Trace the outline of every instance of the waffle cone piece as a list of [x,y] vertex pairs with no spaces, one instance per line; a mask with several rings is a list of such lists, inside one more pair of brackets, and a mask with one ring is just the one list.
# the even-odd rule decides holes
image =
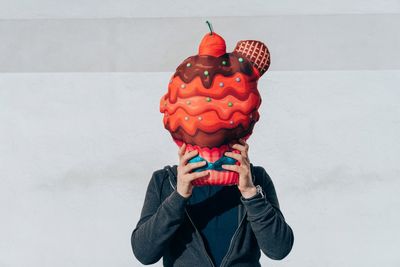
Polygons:
[[[179,146],[186,142],[188,152],[195,149],[199,151],[198,156],[208,161],[210,166],[210,175],[193,181],[192,185],[229,185],[238,183],[238,173],[216,167],[220,162],[226,151],[240,152],[230,148],[228,144],[236,141],[240,138],[248,139],[252,132],[255,124],[259,119],[258,109],[262,101],[257,88],[257,80],[268,70],[270,63],[270,55],[267,47],[264,43],[254,40],[243,40],[238,42],[233,52],[227,53],[224,39],[214,32],[206,34],[201,41],[198,54],[187,58],[179,65],[170,80],[167,93],[160,99],[160,112],[164,114],[163,121],[164,126],[170,133],[175,143]],[[194,162],[199,159],[193,159],[188,162]],[[235,160],[233,164],[241,164]]]

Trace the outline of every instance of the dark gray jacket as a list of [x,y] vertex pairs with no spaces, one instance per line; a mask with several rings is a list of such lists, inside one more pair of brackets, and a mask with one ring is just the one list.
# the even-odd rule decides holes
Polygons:
[[[163,266],[199,266],[206,267],[214,265],[206,250],[205,246],[200,234],[185,208],[188,198],[184,198],[176,191],[177,177],[177,165],[167,166],[154,172],[148,185],[144,203],[141,213],[141,217],[131,235],[131,244],[135,257],[144,265],[152,264],[158,262],[163,257]],[[279,208],[279,204],[273,182],[262,166],[254,166],[250,162],[253,183],[262,187],[265,197],[258,197],[248,200],[241,197],[241,203],[239,207],[239,226],[232,238],[229,249],[220,266],[238,266],[242,267],[249,266],[261,266],[259,260],[261,255],[260,250],[268,257],[275,260],[280,260],[287,256],[292,249],[294,238],[292,229],[286,222]]]

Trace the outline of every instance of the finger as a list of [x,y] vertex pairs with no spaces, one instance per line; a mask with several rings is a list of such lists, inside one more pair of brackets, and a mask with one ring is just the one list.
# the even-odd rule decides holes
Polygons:
[[240,144],[235,144],[231,145],[231,147],[238,150],[242,152],[243,151],[245,151],[245,146],[244,146]]
[[234,147],[232,147],[240,151],[240,153],[244,158],[248,158],[248,148],[246,148],[246,146],[241,145],[237,144],[239,145],[234,145]]
[[188,173],[194,169],[197,168],[201,167],[206,165],[206,161],[204,159],[203,161],[191,163],[189,163],[183,168],[184,172],[184,173]]
[[178,154],[180,158],[182,157],[186,148],[186,143],[182,143],[184,144],[179,148]]
[[241,154],[230,152],[226,152],[223,154],[229,157],[233,158],[237,160],[242,164],[243,162],[243,155]]
[[236,165],[221,165],[222,168],[229,170],[234,171],[239,173],[240,171],[240,166]]
[[246,151],[248,151],[249,147],[249,146],[245,139],[241,138],[239,140],[243,146],[244,146]]
[[238,145],[237,143],[235,147],[239,147],[237,148],[240,150],[239,148],[244,148],[244,150],[248,151],[249,147],[249,146],[246,141],[245,139],[241,138],[240,137],[239,141]]
[[187,176],[188,177],[188,181],[192,181],[199,178],[209,175],[209,170],[204,170],[206,171],[196,172],[192,173]]
[[189,151],[185,153],[182,157],[180,161],[180,165],[184,166],[185,165],[186,165],[188,160],[193,157],[198,153],[198,150],[191,150],[193,151]]

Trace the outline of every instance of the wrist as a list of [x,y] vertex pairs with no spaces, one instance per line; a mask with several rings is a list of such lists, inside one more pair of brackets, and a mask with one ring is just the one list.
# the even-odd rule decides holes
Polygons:
[[243,198],[247,199],[253,197],[257,194],[257,190],[256,186],[254,186],[241,190],[240,191],[243,197]]
[[184,194],[177,190],[176,190],[179,195],[184,198],[187,199],[191,197],[191,194]]

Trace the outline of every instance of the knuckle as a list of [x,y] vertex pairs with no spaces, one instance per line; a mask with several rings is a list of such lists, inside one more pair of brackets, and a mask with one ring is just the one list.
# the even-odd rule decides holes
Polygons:
[[189,165],[191,169],[197,167],[198,166],[198,162],[192,162],[190,163],[189,164]]
[[193,175],[193,177],[197,177],[201,176],[201,173],[203,172],[194,172]]
[[195,178],[198,178],[204,176],[204,172],[197,172],[195,176]]
[[187,173],[187,168],[188,167],[184,166],[182,168],[182,173],[185,174]]

